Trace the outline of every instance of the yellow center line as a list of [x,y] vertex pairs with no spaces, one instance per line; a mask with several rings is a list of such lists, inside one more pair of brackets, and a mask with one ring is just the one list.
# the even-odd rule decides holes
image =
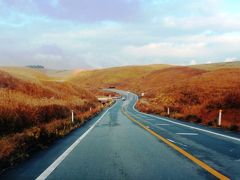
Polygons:
[[122,109],[122,113],[126,116],[132,121],[137,124],[145,130],[149,132],[151,134],[171,147],[186,157],[191,160],[198,165],[213,175],[219,179],[223,180],[227,180],[231,179],[222,174],[205,163],[189,153],[179,147],[173,143],[169,141],[155,132],[153,130],[149,129],[141,123],[129,115]]

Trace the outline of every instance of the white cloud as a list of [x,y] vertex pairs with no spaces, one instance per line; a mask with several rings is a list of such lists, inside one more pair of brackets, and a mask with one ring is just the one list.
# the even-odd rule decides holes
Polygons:
[[[184,0],[141,0],[144,13],[139,16],[136,21],[127,22],[115,21],[111,17],[112,21],[84,22],[77,21],[78,23],[71,21],[67,18],[51,18],[51,16],[39,15],[36,11],[35,3],[29,8],[23,8],[26,4],[14,0],[22,10],[0,7],[0,65],[12,64],[40,63],[51,64],[52,67],[70,67],[83,66],[104,67],[117,65],[136,64],[166,63],[177,64],[201,63],[221,61],[221,60],[232,61],[239,58],[240,46],[240,13],[232,14],[219,8],[220,0],[204,0],[200,1]],[[59,6],[58,0],[50,0],[52,6]],[[44,9],[46,1],[41,4]]]
[[197,61],[195,60],[191,60],[190,63],[190,65],[196,65],[197,63]]
[[182,59],[187,58],[190,62],[194,57],[194,61],[198,61],[198,63],[205,63],[207,59],[215,59],[219,61],[225,57],[231,55],[237,55],[240,50],[239,43],[240,45],[240,34],[236,33],[226,33],[228,34],[216,35],[210,35],[212,36],[202,34],[196,35],[187,35],[178,37],[171,37],[162,41],[141,45],[143,46],[133,46],[135,45],[127,46],[123,51],[128,55],[134,58],[145,58],[174,59],[180,63]]
[[62,59],[62,56],[58,55],[46,54],[37,54],[33,57],[36,59],[45,60],[49,60],[58,61]]
[[237,58],[227,58],[223,61],[226,62],[232,62],[237,60]]
[[204,43],[183,43],[165,42],[162,42],[158,43],[152,43],[137,47],[135,46],[130,46],[126,47],[125,52],[131,55],[138,57],[192,57],[200,55],[204,50],[206,48]]
[[210,16],[195,16],[185,17],[169,16],[159,20],[163,23],[163,27],[170,28],[175,28],[192,31],[193,30],[201,30],[205,31],[207,28],[207,31],[212,31],[210,32],[218,31],[216,32],[227,30],[235,31],[239,31],[240,29],[240,23],[239,18],[240,20],[240,14],[235,14],[235,15],[224,13],[217,13],[219,14],[214,14]]

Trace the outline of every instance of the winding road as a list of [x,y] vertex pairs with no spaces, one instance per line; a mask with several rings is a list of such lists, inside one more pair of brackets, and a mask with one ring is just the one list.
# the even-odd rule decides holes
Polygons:
[[9,170],[0,177],[0,179],[102,179],[205,179],[240,179],[240,135],[236,133],[180,121],[141,113],[134,108],[137,98],[135,94],[124,91],[113,90],[123,95],[126,99],[125,101],[119,100],[110,108],[106,110],[86,124],[85,126],[75,131],[70,135],[54,144],[51,148],[36,154],[29,160]]

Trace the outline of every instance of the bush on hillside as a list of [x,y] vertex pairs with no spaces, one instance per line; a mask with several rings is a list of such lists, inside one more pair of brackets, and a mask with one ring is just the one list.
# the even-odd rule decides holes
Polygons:
[[188,115],[184,118],[184,119],[190,122],[201,123],[202,121],[202,119],[196,115],[190,114]]
[[240,108],[240,93],[236,92],[229,92],[224,98],[223,102],[224,106],[224,108]]
[[199,96],[193,92],[188,90],[183,90],[185,91],[181,91],[179,101],[180,104],[187,105],[195,105],[200,104]]
[[213,99],[214,100],[210,100],[206,106],[206,108],[210,110],[215,109],[224,109],[233,108],[237,109],[240,108],[240,92],[236,91],[230,91],[232,92],[223,93],[226,94],[221,96],[221,97]]

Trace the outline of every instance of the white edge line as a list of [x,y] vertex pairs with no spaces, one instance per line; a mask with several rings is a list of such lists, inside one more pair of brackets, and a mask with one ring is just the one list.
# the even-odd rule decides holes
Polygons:
[[203,129],[195,127],[194,127],[187,125],[176,122],[162,118],[149,114],[141,112],[137,110],[136,110],[135,106],[138,100],[137,94],[136,96],[135,94],[133,95],[137,97],[137,100],[133,106],[133,110],[139,113],[143,114],[147,116],[152,117],[168,122],[176,124],[182,126],[186,127],[200,131],[206,132],[212,134],[226,138],[238,141],[240,142],[240,139],[238,138],[233,137],[225,135],[218,133]]
[[169,124],[155,124],[158,126],[167,126],[171,124]]
[[59,165],[71,152],[88,134],[98,123],[110,109],[111,109],[115,106],[113,106],[106,110],[106,111],[90,128],[75,141],[67,150],[52,163],[45,171],[36,178],[36,180],[45,180]]
[[182,146],[187,147],[187,145],[180,143],[177,142],[173,140],[169,139],[166,139],[169,141],[173,143],[178,144]]
[[177,133],[175,134],[182,135],[194,135],[192,136],[197,135],[199,134],[195,133]]

